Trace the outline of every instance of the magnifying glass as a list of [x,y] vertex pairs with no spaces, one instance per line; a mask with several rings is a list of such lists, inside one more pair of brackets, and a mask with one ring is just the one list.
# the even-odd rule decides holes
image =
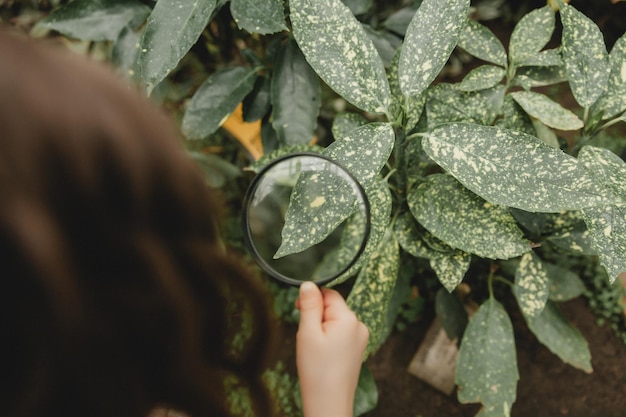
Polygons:
[[244,197],[243,226],[245,242],[251,254],[264,271],[281,282],[296,286],[305,281],[312,281],[319,285],[327,283],[344,274],[357,260],[363,251],[370,233],[370,207],[365,192],[357,180],[343,167],[325,156],[311,153],[296,153],[276,159],[263,168],[252,181]]

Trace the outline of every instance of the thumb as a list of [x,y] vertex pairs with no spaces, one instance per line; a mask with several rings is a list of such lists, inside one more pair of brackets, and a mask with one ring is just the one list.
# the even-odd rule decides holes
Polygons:
[[321,292],[317,285],[310,281],[306,281],[301,284],[298,302],[300,313],[300,320],[299,329],[311,329],[321,328],[324,310],[324,300]]

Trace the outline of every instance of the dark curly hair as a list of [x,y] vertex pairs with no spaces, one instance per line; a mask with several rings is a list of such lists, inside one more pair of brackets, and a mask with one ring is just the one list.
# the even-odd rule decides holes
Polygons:
[[[4,417],[27,417],[143,417],[156,407],[170,407],[198,417],[229,415],[224,380],[233,377],[250,390],[257,417],[270,415],[273,407],[261,377],[267,363],[273,331],[264,292],[236,260],[227,255],[217,236],[219,207],[197,168],[183,151],[178,132],[170,121],[104,66],[58,50],[56,46],[31,43],[0,30],[0,336],[0,408]],[[248,315],[250,334],[243,349],[234,353],[230,342],[241,322],[228,313],[234,304]]]

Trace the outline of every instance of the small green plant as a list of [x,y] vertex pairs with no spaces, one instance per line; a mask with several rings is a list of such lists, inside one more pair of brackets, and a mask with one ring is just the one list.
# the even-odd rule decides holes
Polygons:
[[[177,101],[192,94],[181,113],[181,127],[190,143],[209,141],[241,101],[245,120],[261,120],[264,157],[251,167],[257,169],[272,158],[301,148],[325,153],[350,170],[366,190],[372,209],[372,232],[360,260],[334,284],[357,276],[347,301],[371,330],[369,354],[389,335],[389,319],[397,313],[398,272],[411,256],[425,260],[446,290],[451,292],[464,280],[486,291],[473,294],[480,307],[468,324],[462,337],[456,375],[459,402],[484,404],[480,416],[508,416],[516,397],[518,374],[512,324],[504,306],[497,298],[501,287],[511,289],[532,333],[562,360],[588,373],[592,370],[589,350],[583,337],[561,314],[557,303],[577,291],[576,274],[554,262],[553,256],[598,256],[611,282],[626,269],[626,164],[616,154],[596,143],[607,127],[626,121],[626,36],[620,37],[608,54],[599,27],[574,7],[557,0],[522,17],[513,30],[507,49],[488,28],[469,18],[470,0],[429,0],[392,4],[383,16],[368,12],[376,5],[372,0],[266,0],[160,0],[155,4],[133,0],[76,0],[55,10],[38,25],[76,38],[107,43],[111,61],[155,97]],[[456,47],[484,62],[457,84],[433,83]],[[332,142],[316,149],[308,146],[318,129],[318,116],[333,112]],[[556,85],[571,92],[578,106],[570,110],[536,87]],[[554,33],[558,18],[563,28],[559,46],[545,50]],[[568,142],[557,137],[561,131],[571,132]],[[471,264],[476,274],[466,276]],[[298,237],[315,240],[299,231]],[[512,271],[508,278],[498,271]]]

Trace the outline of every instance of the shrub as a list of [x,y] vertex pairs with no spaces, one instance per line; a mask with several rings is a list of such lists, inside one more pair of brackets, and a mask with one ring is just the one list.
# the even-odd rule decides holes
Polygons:
[[[383,343],[398,308],[393,308],[398,270],[413,257],[426,259],[444,288],[451,292],[465,279],[477,290],[472,294],[480,306],[462,333],[456,378],[460,403],[483,403],[482,416],[508,415],[515,400],[518,377],[513,327],[495,285],[510,289],[532,333],[562,360],[588,373],[592,370],[587,342],[559,311],[558,303],[581,294],[584,289],[576,273],[562,265],[561,258],[586,256],[589,262],[597,255],[612,283],[626,268],[626,164],[616,153],[595,144],[608,126],[626,121],[626,36],[621,36],[608,54],[599,27],[574,7],[556,0],[523,16],[513,29],[508,48],[484,25],[469,17],[470,0],[428,0],[382,6],[369,0],[275,0],[160,0],[155,4],[133,0],[76,0],[56,9],[38,25],[78,39],[107,42],[110,60],[154,97],[177,102],[193,93],[182,110],[181,127],[192,150],[216,135],[225,119],[243,102],[243,119],[261,122],[263,157],[252,166],[259,167],[272,158],[301,148],[329,154],[353,171],[366,190],[372,209],[372,231],[364,252],[356,266],[333,283],[337,284],[357,275],[347,301],[371,330],[370,353]],[[456,84],[435,82],[456,47],[482,62]],[[333,146],[312,149],[311,140],[320,130],[319,113],[332,115]],[[237,175],[229,163],[201,152],[194,154],[219,176]],[[549,85],[572,93],[577,104],[570,110],[549,95]],[[557,46],[552,43],[558,21],[563,29]],[[255,143],[241,141],[254,156]],[[448,314],[466,315],[457,305]]]

